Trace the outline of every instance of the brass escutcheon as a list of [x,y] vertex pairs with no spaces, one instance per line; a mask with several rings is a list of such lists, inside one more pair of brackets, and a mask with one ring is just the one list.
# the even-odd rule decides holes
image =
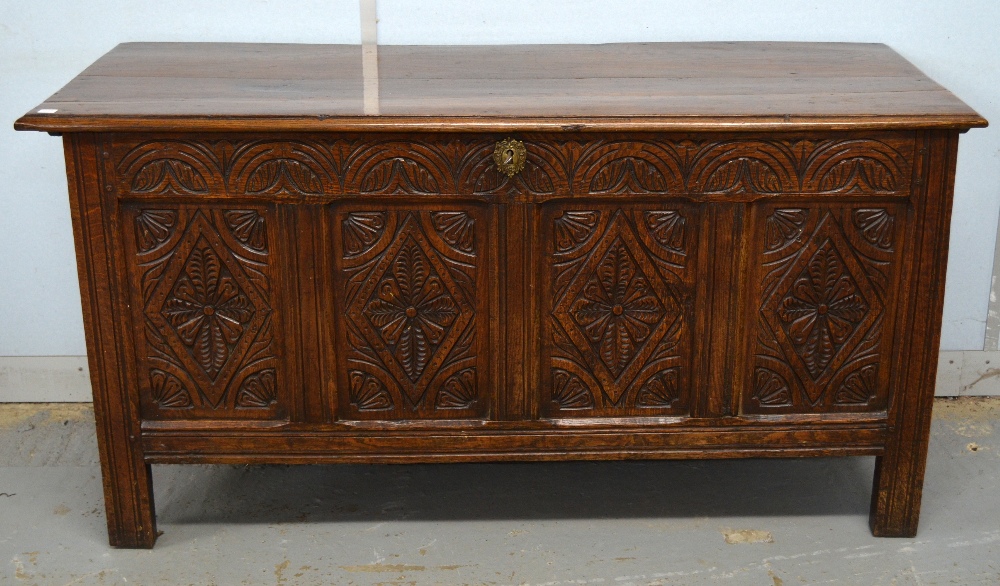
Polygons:
[[517,140],[512,138],[508,138],[497,143],[494,153],[494,160],[498,169],[509,177],[512,177],[523,169],[526,158],[526,150],[523,142]]

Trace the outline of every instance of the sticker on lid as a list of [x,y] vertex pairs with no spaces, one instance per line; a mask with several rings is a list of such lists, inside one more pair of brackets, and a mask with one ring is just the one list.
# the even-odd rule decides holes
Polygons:
[[37,113],[42,114],[50,114],[55,113],[59,110],[58,109],[54,109],[45,108],[37,110]]

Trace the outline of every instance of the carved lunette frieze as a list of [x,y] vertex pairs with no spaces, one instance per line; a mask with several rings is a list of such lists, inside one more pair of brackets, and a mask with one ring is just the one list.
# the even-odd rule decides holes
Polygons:
[[134,196],[235,196],[293,200],[336,196],[457,195],[538,199],[593,194],[609,196],[683,194],[696,199],[744,200],[790,193],[901,196],[908,192],[914,157],[914,137],[908,133],[888,133],[815,140],[804,137],[757,137],[737,138],[594,135],[527,135],[522,137],[527,150],[525,169],[511,178],[497,168],[492,155],[495,142],[489,135],[413,135],[401,136],[309,135],[272,139],[230,136],[209,140],[167,138],[137,142],[126,138],[114,141],[114,164],[118,193]]

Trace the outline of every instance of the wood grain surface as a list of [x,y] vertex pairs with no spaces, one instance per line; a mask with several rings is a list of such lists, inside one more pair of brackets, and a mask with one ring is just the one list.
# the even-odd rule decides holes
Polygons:
[[[379,114],[365,116],[360,46],[179,43],[126,43],[118,46],[16,123],[16,128],[52,131],[150,129],[175,130],[473,130],[477,129],[538,130],[631,128],[705,130],[719,129],[790,130],[809,128],[950,128],[982,126],[986,120],[890,49],[881,44],[732,42],[583,45],[466,46],[385,46],[379,48]],[[39,114],[39,109],[55,109],[55,113]]]

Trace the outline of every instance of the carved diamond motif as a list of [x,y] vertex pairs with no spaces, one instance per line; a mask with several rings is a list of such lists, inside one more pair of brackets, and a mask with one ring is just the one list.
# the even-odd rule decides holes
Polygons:
[[458,308],[454,299],[442,285],[440,276],[434,270],[427,256],[412,237],[407,237],[365,308],[364,315],[375,328],[382,342],[392,353],[411,381],[417,380],[424,371],[433,354],[440,346],[448,330],[458,315]]
[[234,371],[266,321],[271,310],[204,216],[197,215],[152,294],[146,314],[163,335],[187,371],[198,382],[198,387],[213,404],[217,405],[224,395]]
[[616,379],[625,369],[652,334],[653,327],[661,321],[665,312],[663,306],[656,297],[648,281],[620,238],[616,238],[603,257],[573,302],[569,312],[573,320],[585,335],[591,349],[601,360]]
[[553,315],[583,355],[608,396],[614,403],[628,389],[662,337],[682,313],[680,306],[654,267],[652,262],[623,216],[618,214],[554,308]]
[[474,315],[474,311],[426,238],[415,218],[408,215],[393,241],[348,309],[348,316],[357,325],[397,382],[415,404],[419,402],[438,369]]
[[831,377],[861,341],[864,335],[882,312],[882,304],[863,268],[859,265],[832,218],[827,216],[793,265],[775,287],[762,308],[762,314],[774,333],[812,402],[819,401]]
[[223,264],[219,255],[204,238],[200,238],[191,252],[163,307],[160,312],[204,373],[214,380],[230,357],[233,349],[244,335],[246,327],[254,316],[254,308],[247,295]]

